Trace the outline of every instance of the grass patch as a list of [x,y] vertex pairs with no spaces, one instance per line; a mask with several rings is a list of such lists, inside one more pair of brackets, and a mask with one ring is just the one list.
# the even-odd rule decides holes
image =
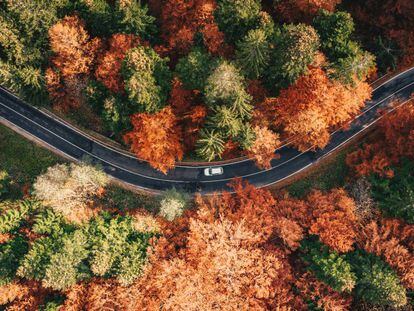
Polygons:
[[335,159],[323,166],[318,167],[316,171],[308,176],[301,179],[288,186],[287,189],[293,197],[301,198],[305,196],[313,189],[317,189],[327,191],[331,189],[345,186],[346,180],[349,173],[349,168],[345,162],[346,156],[349,150],[344,150],[335,157]]
[[[6,198],[13,199],[21,199],[23,186],[32,184],[36,177],[44,172],[48,167],[56,164],[65,162],[65,160],[46,149],[36,145],[3,125],[0,125],[0,171],[3,170],[7,171],[12,181],[11,189]],[[104,199],[107,205],[123,211],[136,208],[145,208],[153,212],[157,207],[156,198],[147,194],[137,194],[123,189],[117,186],[110,185]]]
[[7,171],[13,181],[11,192],[11,196],[18,195],[23,185],[32,183],[37,176],[45,171],[48,167],[58,163],[64,162],[64,160],[45,149],[34,144],[8,128],[0,124],[0,170],[4,170]]

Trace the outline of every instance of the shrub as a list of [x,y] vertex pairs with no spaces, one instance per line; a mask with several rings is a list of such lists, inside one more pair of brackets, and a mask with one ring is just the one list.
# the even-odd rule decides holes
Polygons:
[[108,178],[106,174],[94,167],[84,164],[59,164],[49,168],[45,173],[37,178],[33,186],[35,196],[46,205],[50,206],[55,212],[60,212],[68,220],[76,222],[80,222],[91,217],[91,213],[88,209],[87,203],[100,193],[100,191],[108,184]]
[[27,251],[28,245],[24,238],[20,236],[18,236],[13,239],[3,244],[0,244],[0,286],[4,285],[8,283],[12,282],[15,277],[19,264],[19,262],[23,256]]
[[160,202],[160,209],[159,214],[163,217],[170,221],[172,221],[176,218],[182,215],[184,211],[188,205],[189,197],[185,194],[176,190],[175,187],[164,192],[161,197]]

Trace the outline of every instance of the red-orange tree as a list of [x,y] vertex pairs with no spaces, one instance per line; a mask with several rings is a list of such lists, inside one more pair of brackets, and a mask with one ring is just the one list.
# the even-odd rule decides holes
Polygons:
[[[370,0],[362,1],[354,0],[349,2],[348,6],[351,10],[354,17],[367,31],[368,36],[375,32],[380,32],[387,38],[393,40],[398,44],[398,48],[402,51],[402,56],[398,67],[407,67],[414,64],[414,2],[410,0],[388,1],[390,0]],[[383,51],[378,51],[387,54],[391,51]],[[389,47],[385,45],[384,48],[386,49]]]
[[158,14],[161,27],[161,34],[166,44],[167,49],[172,52],[173,60],[175,55],[182,55],[188,52],[194,43],[194,36],[199,31],[202,33],[204,42],[208,50],[212,53],[216,53],[221,54],[224,50],[224,36],[219,30],[214,21],[214,17],[213,13],[217,5],[215,0],[160,0],[151,0],[150,5]]
[[330,11],[334,11],[337,5],[343,1],[341,0],[284,0],[280,1],[276,1],[274,6],[277,13],[281,15],[285,20],[290,21],[301,21],[304,19],[309,20],[316,15],[319,10],[322,9]]
[[124,136],[125,142],[131,144],[131,149],[138,157],[148,161],[151,166],[165,173],[174,166],[176,159],[181,160],[183,156],[183,152],[181,144],[181,133],[177,123],[177,119],[169,106],[155,114],[141,113],[135,114],[131,116],[131,122],[133,126],[133,130]]
[[140,43],[139,37],[133,35],[121,34],[115,34],[110,38],[109,43],[109,47],[107,51],[99,55],[97,60],[98,66],[95,72],[95,76],[97,80],[102,82],[107,88],[113,92],[118,93],[124,91],[124,85],[123,80],[120,73],[123,59],[124,59],[127,51]]
[[[354,169],[358,175],[367,175],[373,172],[382,175],[390,177],[393,176],[393,172],[390,168],[391,165],[397,164],[402,157],[414,158],[414,104],[412,99],[411,102],[400,107],[383,118],[379,124],[379,132],[376,138],[377,142],[364,145],[364,147],[352,153],[348,154],[347,159],[347,164]],[[394,104],[397,108],[401,103],[397,101]]]
[[353,249],[353,245],[356,239],[356,231],[355,224],[357,219],[355,212],[355,203],[347,194],[343,189],[336,189],[327,194],[324,194],[319,191],[313,191],[307,198],[307,203],[312,212],[312,219],[309,228],[309,233],[318,235],[321,241],[337,252],[347,252]]
[[49,29],[49,37],[50,45],[54,55],[51,59],[53,67],[46,70],[46,82],[49,95],[53,102],[55,108],[65,111],[71,108],[77,108],[81,105],[82,93],[86,85],[85,76],[89,73],[94,62],[96,54],[100,46],[100,40],[96,38],[91,39],[86,31],[84,22],[76,16],[68,16],[58,22]]
[[272,118],[275,122],[274,126],[282,128],[286,136],[295,138],[293,143],[299,150],[303,151],[309,149],[321,148],[325,147],[329,140],[330,135],[329,130],[334,127],[345,123],[363,107],[365,100],[369,99],[371,94],[371,89],[367,83],[360,81],[355,81],[355,86],[352,87],[344,86],[338,82],[333,82],[329,80],[325,72],[319,68],[310,68],[309,73],[299,78],[296,82],[288,88],[281,91],[279,98],[268,98],[262,106],[267,108],[263,110],[276,115]]
[[207,115],[207,108],[203,105],[200,104],[199,91],[185,89],[181,81],[176,76],[172,82],[172,89],[170,93],[169,101],[174,113],[177,117],[183,133],[183,148],[186,152],[194,150],[195,144],[198,138],[200,129],[204,122]]
[[367,225],[363,229],[358,235],[358,243],[361,248],[368,252],[373,253],[384,258],[385,261],[397,271],[404,286],[410,289],[414,289],[414,247],[413,243],[414,231],[414,226],[405,224],[401,221],[394,219],[381,219],[377,222],[374,221]]

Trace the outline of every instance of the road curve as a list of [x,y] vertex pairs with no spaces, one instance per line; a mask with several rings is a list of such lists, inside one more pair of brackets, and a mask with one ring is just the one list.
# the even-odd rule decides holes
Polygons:
[[286,145],[277,151],[281,158],[272,161],[271,169],[259,170],[251,159],[244,159],[219,165],[225,169],[222,176],[206,177],[203,172],[206,165],[194,166],[180,164],[166,175],[150,167],[147,162],[139,160],[127,153],[107,145],[94,139],[67,123],[57,119],[32,106],[27,104],[0,86],[0,122],[7,125],[13,124],[12,128],[23,132],[59,151],[75,161],[81,161],[86,158],[94,164],[98,164],[112,177],[130,186],[157,192],[173,187],[179,188],[189,192],[200,192],[204,194],[229,190],[228,185],[229,181],[236,177],[241,177],[257,187],[263,187],[278,183],[298,173],[311,166],[320,159],[329,155],[357,135],[366,130],[380,118],[379,111],[388,107],[391,101],[396,98],[406,101],[414,91],[414,67],[390,79],[375,89],[371,100],[367,102],[363,111],[354,119],[346,130],[338,130],[332,133],[330,142],[323,150],[300,152]]

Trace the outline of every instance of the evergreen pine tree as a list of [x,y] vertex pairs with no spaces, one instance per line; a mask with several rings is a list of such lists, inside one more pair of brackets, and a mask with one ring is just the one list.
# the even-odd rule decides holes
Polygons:
[[260,77],[266,68],[269,62],[270,56],[270,44],[266,35],[265,31],[261,29],[255,29],[249,31],[245,37],[237,44],[236,56],[238,65],[242,68],[246,75],[251,78],[256,79]]
[[356,297],[374,305],[395,307],[395,308],[403,306],[407,304],[407,297],[405,288],[401,284],[400,280],[395,272],[392,268],[377,256],[373,254],[367,253],[361,250],[359,250],[348,255],[353,271],[357,277],[357,282],[354,292]]
[[221,154],[222,154],[225,148],[223,139],[220,133],[214,130],[207,130],[205,129],[201,131],[200,136],[196,144],[197,148],[196,151],[198,156],[203,159],[207,161],[211,161],[217,158],[221,158]]
[[335,290],[341,292],[346,291],[351,292],[355,285],[356,281],[356,276],[351,270],[351,266],[349,262],[347,262],[345,255],[339,255],[337,252],[329,250],[327,246],[320,242],[319,242],[317,238],[310,238],[302,241],[300,250],[303,252],[301,257],[307,265],[307,269],[313,272],[318,279],[332,287]]

